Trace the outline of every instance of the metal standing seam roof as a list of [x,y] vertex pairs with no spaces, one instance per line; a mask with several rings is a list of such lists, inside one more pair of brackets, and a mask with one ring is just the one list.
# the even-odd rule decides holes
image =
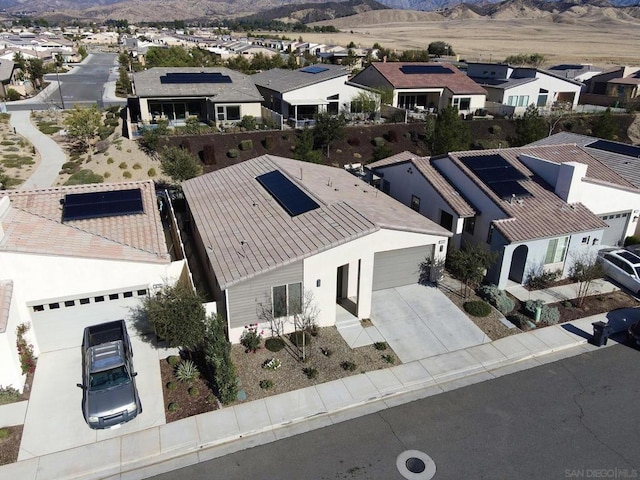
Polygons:
[[9,315],[13,292],[13,280],[0,280],[0,334],[6,332],[6,328],[8,323]]
[[[244,280],[305,258],[375,232],[382,228],[445,236],[452,235],[448,231],[379,191],[342,169],[279,157],[265,155],[183,182],[183,190],[196,226],[201,237],[209,260],[221,288],[225,289]],[[255,177],[278,169],[319,204],[318,208],[292,218],[257,181]]]
[[406,151],[367,165],[367,168],[376,171],[387,166],[396,165],[404,163],[411,163],[422,175],[440,195],[458,216],[462,218],[475,216],[477,212],[475,208],[469,204],[457,190],[438,170],[434,168],[429,157],[420,157]]
[[[573,144],[580,147],[623,179],[625,186],[630,184],[637,188],[640,188],[640,158],[606,151],[599,149],[589,147],[589,144],[596,142],[599,138],[567,132],[560,132],[548,137],[544,138],[528,145],[529,146],[561,145],[566,144]],[[588,169],[587,173],[590,173]]]
[[[158,210],[154,184],[150,181],[141,181],[115,184],[96,184],[67,187],[57,187],[39,190],[10,190],[0,192],[0,199],[4,194],[10,198],[11,206],[1,220],[5,235],[0,241],[0,251],[30,253],[140,262],[169,263],[170,259]],[[140,214],[87,219],[62,222],[62,207],[61,202],[67,194],[131,189],[140,187],[142,194],[144,213]]]
[[[585,231],[607,228],[607,224],[580,203],[568,204],[555,194],[551,186],[535,174],[519,161],[518,156],[524,154],[559,163],[570,161],[583,162],[589,155],[575,146],[566,145],[546,147],[525,147],[493,150],[458,152],[449,154],[449,159],[481,188],[486,195],[505,213],[506,218],[494,220],[495,228],[510,242],[519,242],[541,238],[555,237]],[[464,165],[460,159],[466,156],[495,155],[499,155],[529,178],[519,182],[532,196],[519,201],[504,200],[499,197]]]
[[[368,68],[375,68],[395,89],[444,88],[448,89],[454,94],[471,94],[486,95],[485,89],[480,86],[465,74],[451,64],[447,63],[403,62],[374,62]],[[421,65],[437,65],[451,70],[453,73],[448,74],[436,73],[406,74],[402,72],[401,68],[407,66],[418,66]],[[356,84],[358,75],[356,75],[351,81]]]
[[348,72],[342,65],[320,64],[319,67],[326,68],[326,70],[318,73],[309,73],[299,70],[273,69],[251,75],[251,78],[256,85],[262,87],[267,88],[276,92],[284,93],[330,80],[335,78],[348,77]]
[[[250,76],[241,73],[224,67],[207,68],[193,67],[156,67],[140,72],[134,73],[133,78],[135,89],[135,94],[140,97],[165,97],[169,98],[184,97],[212,97],[215,102],[235,101],[240,102],[261,102],[263,98],[257,89]],[[193,74],[202,73],[207,74],[218,73],[231,77],[231,83],[205,83],[161,84],[161,78],[169,73],[186,73]]]

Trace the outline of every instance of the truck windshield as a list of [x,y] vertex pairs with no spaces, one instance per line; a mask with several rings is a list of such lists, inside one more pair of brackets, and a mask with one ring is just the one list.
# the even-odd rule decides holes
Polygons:
[[125,366],[120,366],[115,368],[90,374],[90,381],[89,390],[93,391],[105,389],[130,382],[129,377],[125,368]]

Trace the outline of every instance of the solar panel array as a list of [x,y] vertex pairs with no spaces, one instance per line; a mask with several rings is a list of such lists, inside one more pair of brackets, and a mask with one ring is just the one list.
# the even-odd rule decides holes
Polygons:
[[301,72],[315,74],[323,72],[329,70],[329,68],[316,65],[312,65],[312,66],[305,67],[299,70]]
[[281,206],[286,210],[289,215],[293,217],[310,211],[319,208],[318,204],[296,185],[278,170],[275,170],[256,177],[257,180],[277,202]]
[[219,72],[175,72],[173,73],[167,73],[160,77],[161,84],[192,84],[213,83],[218,84],[225,83],[233,83],[230,77]]
[[453,70],[444,66],[435,64],[430,64],[428,65],[405,65],[400,67],[400,71],[404,74],[454,74]]
[[141,189],[134,189],[99,192],[95,192],[76,194],[67,194],[63,201],[63,221],[67,221],[137,214],[144,213]]
[[493,155],[461,157],[461,161],[484,183],[497,195],[503,199],[522,198],[532,196],[518,181],[529,178],[519,171],[508,162],[501,156],[497,154],[491,154]]
[[640,158],[640,147],[618,143],[605,140],[598,140],[585,146],[613,153]]

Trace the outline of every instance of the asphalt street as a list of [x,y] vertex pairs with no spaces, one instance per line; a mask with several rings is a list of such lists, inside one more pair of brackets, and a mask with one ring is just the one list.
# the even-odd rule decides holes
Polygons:
[[463,388],[314,431],[236,453],[154,477],[158,480],[181,479],[319,479],[404,479],[396,467],[397,456],[407,450],[417,450],[431,457],[436,467],[435,479],[497,479],[640,478],[640,416],[637,412],[640,389],[640,351],[620,344]]

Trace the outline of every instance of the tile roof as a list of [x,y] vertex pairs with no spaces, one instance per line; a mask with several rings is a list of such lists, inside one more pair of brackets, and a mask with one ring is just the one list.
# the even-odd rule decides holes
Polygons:
[[13,281],[9,280],[0,280],[0,334],[5,333],[8,322],[11,303],[13,291]]
[[301,88],[344,76],[346,81],[348,73],[345,67],[338,65],[323,64],[315,66],[327,69],[317,73],[311,73],[305,72],[300,69],[294,71],[283,69],[273,69],[252,75],[251,78],[257,86],[267,88],[277,92],[284,93]]
[[[567,132],[561,132],[532,143],[528,146],[572,144],[582,147],[590,155],[615,172],[626,181],[625,186],[630,184],[640,189],[640,158],[606,151],[599,149],[589,147],[590,144],[600,140],[599,138]],[[620,142],[611,142],[623,145],[628,145]]]
[[[241,281],[332,248],[384,228],[450,237],[450,232],[372,187],[343,169],[308,163],[276,156],[265,155],[183,182],[183,190],[209,259],[221,288],[225,289]],[[257,176],[275,170],[280,171],[321,206],[292,218],[256,180]]]
[[460,218],[476,216],[477,212],[474,208],[442,174],[432,165],[430,157],[419,157],[407,151],[386,158],[369,164],[368,163],[367,168],[376,171],[390,165],[395,165],[403,163],[411,163],[431,185]]
[[[156,67],[140,72],[134,73],[133,77],[135,88],[135,94],[141,97],[213,97],[213,101],[218,102],[234,101],[241,102],[261,102],[263,98],[257,89],[250,76],[241,73],[227,68],[219,67],[212,68],[190,67]],[[173,83],[169,85],[161,83],[161,78],[169,74],[177,74],[179,73],[192,74],[205,73],[203,74],[219,73],[230,77],[232,83]]]
[[[403,62],[374,62],[368,68],[373,68],[380,72],[395,89],[408,88],[447,88],[454,94],[476,94],[481,95],[487,93],[483,88],[450,63]],[[406,74],[402,72],[401,68],[405,66],[418,66],[420,65],[436,65],[450,70],[454,73],[445,74],[441,73],[425,74],[427,73],[415,74]]]
[[[588,164],[587,174],[597,179],[601,177],[612,178],[604,172],[608,170],[594,158],[574,145],[553,145],[555,146],[527,147],[450,153],[448,157],[462,171],[478,185],[483,191],[505,214],[505,218],[493,221],[496,228],[509,242],[520,242],[540,238],[552,237],[608,227],[605,223],[581,203],[568,204],[555,194],[552,187],[526,167],[519,159],[519,155],[524,154],[559,163],[574,161]],[[502,157],[528,178],[519,182],[531,195],[520,202],[502,199],[497,195],[462,163],[461,159],[470,156],[487,156],[496,154]],[[438,160],[434,163],[437,167]],[[609,172],[614,176],[615,172]]]
[[[141,181],[115,184],[97,184],[66,187],[57,187],[39,190],[0,191],[0,197],[9,196],[11,203],[10,208],[0,220],[5,233],[4,237],[0,239],[0,251],[17,252],[155,263],[170,263],[170,258],[166,244],[156,198],[153,181]],[[62,209],[61,202],[67,194],[120,190],[141,188],[144,212],[140,214],[95,218],[62,222]]]

